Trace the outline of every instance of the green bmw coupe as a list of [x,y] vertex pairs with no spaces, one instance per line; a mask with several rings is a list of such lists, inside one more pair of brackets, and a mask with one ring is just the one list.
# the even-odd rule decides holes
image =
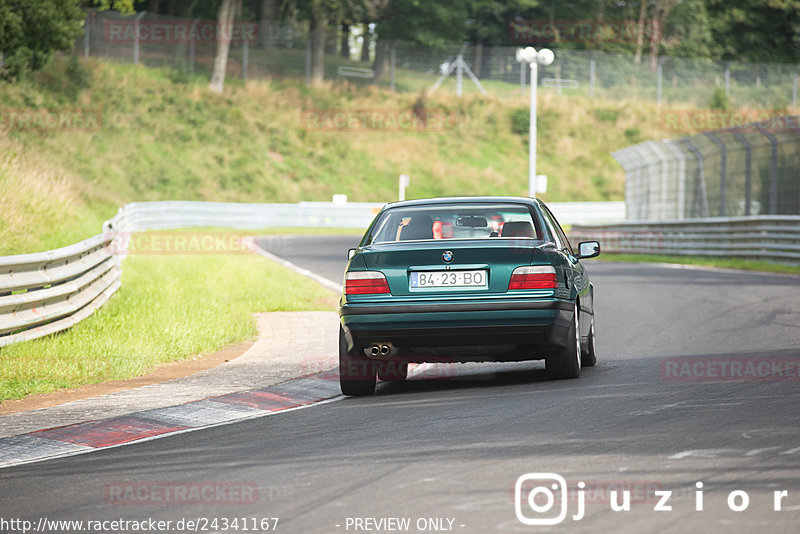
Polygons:
[[378,213],[356,249],[350,249],[340,307],[339,359],[341,391],[347,395],[369,395],[375,391],[376,377],[385,380],[405,380],[409,363],[445,362],[545,360],[546,372],[550,378],[576,378],[583,367],[596,364],[593,287],[580,260],[597,256],[601,247],[597,241],[582,242],[575,251],[547,206],[537,199],[516,197],[466,197],[415,200],[388,204]]

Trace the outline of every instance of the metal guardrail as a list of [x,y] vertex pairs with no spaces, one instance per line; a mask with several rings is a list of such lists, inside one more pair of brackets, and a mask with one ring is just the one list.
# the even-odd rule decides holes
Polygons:
[[113,238],[113,234],[107,233],[94,236],[76,244],[46,252],[0,257],[0,347],[13,343],[34,339],[66,329],[89,316],[107,301],[120,285],[121,270],[119,259],[111,254],[109,246]]
[[753,216],[745,217],[690,219],[677,221],[647,222],[629,222],[618,224],[598,226],[581,225],[572,227],[570,237],[576,241],[599,240],[603,251],[626,253],[643,253],[677,255],[716,256],[756,259],[788,263],[800,263],[800,216]]
[[[39,253],[0,257],[0,347],[13,343],[34,339],[66,329],[89,316],[107,301],[120,286],[121,262],[126,252],[124,240],[132,232],[198,227],[244,229],[257,229],[282,227],[366,228],[383,205],[379,203],[357,203],[303,202],[295,204],[252,204],[185,201],[128,203],[119,210],[115,217],[103,224],[104,233],[67,247]],[[624,218],[624,203],[555,203],[551,206],[559,218],[567,223],[580,222],[616,221]]]
[[230,203],[191,201],[160,201],[154,202],[130,203],[121,208],[115,217],[105,223],[104,230],[128,231],[157,230],[196,227],[214,227],[244,229],[258,229],[276,227],[319,227],[342,228],[366,228],[383,205],[382,203],[356,203],[336,204],[328,202],[302,202],[295,204],[282,204]]
[[557,202],[546,203],[561,225],[615,223],[624,221],[626,214],[626,209],[625,202]]
[[[115,217],[106,223],[103,230],[132,231],[155,230],[195,227],[214,227],[244,229],[257,229],[277,227],[318,227],[366,229],[384,203],[349,202],[340,204],[328,202],[302,202],[294,204],[262,203],[229,203],[194,201],[159,201],[154,202],[130,203],[121,208]],[[625,217],[625,202],[566,202],[547,204],[562,224],[591,224],[622,221]]]

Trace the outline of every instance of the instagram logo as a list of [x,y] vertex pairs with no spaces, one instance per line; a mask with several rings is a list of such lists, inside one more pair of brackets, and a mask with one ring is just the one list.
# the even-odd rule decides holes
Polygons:
[[[528,473],[519,477],[516,482],[514,499],[515,503],[515,512],[518,520],[527,525],[554,525],[562,523],[567,515],[566,481],[562,476],[552,473]],[[558,507],[557,514],[552,513],[557,505]],[[523,504],[527,504],[527,508],[523,511]]]

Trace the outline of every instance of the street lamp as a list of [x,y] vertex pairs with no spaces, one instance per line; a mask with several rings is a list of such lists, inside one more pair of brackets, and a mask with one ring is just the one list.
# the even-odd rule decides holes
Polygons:
[[516,55],[517,62],[524,62],[529,64],[531,69],[530,86],[530,128],[528,189],[530,197],[536,197],[536,183],[537,179],[536,170],[537,123],[537,87],[538,65],[547,66],[553,63],[554,59],[554,53],[548,49],[542,49],[537,52],[533,47],[517,48]]

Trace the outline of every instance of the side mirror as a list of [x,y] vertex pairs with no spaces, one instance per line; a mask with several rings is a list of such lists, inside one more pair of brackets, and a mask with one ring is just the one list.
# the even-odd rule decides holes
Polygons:
[[598,241],[588,241],[579,243],[578,248],[578,258],[581,259],[592,258],[598,256],[600,253],[600,245]]
[[352,259],[353,257],[356,253],[356,249],[355,248],[352,248],[348,249],[348,254],[347,256],[348,260]]

